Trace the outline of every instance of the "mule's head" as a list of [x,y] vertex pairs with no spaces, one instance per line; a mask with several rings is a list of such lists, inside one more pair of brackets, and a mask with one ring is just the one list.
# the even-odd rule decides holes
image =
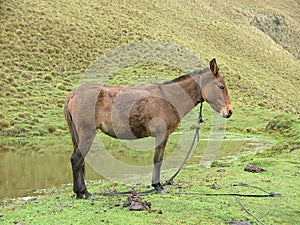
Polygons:
[[225,82],[224,78],[219,74],[219,69],[215,59],[210,60],[210,70],[207,74],[207,75],[203,77],[202,88],[202,96],[210,105],[215,111],[219,112],[221,116],[225,118],[229,118],[231,116],[233,112],[231,103],[228,91]]

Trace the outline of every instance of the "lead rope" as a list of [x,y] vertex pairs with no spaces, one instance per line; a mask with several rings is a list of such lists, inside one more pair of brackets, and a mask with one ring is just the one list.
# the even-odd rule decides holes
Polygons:
[[[238,185],[233,184],[231,185],[232,191],[232,193],[236,201],[243,209],[247,214],[253,217],[256,221],[262,225],[265,225],[265,223],[251,212],[243,205],[245,204],[242,204],[240,200],[239,200],[237,195],[235,195],[234,188],[234,187]],[[268,196],[272,196],[270,193]]]
[[[234,196],[235,199],[238,204],[251,216],[259,223],[263,225],[265,225],[265,223],[248,210],[241,202],[238,198],[239,197],[279,197],[282,195],[280,194],[276,194],[272,192],[269,193],[258,187],[246,185],[247,184],[233,184],[231,185],[232,191],[232,193],[215,193],[217,194],[211,193],[188,192],[180,192],[168,193],[171,194],[189,194],[193,195],[214,196]],[[201,98],[197,101],[200,103],[200,107],[199,114],[197,122],[198,122],[195,132],[193,140],[189,150],[184,160],[181,165],[178,169],[162,186],[163,187],[168,185],[172,185],[172,183],[176,176],[177,176],[184,166],[189,158],[195,145],[196,141],[196,139],[198,143],[200,139],[200,135],[199,133],[200,129],[200,125],[204,122],[202,115],[202,109],[204,100],[205,99]],[[155,191],[155,188],[149,190],[141,192],[130,191],[126,192],[102,192],[94,193],[99,195],[108,196],[121,196],[134,194],[143,195],[147,195]],[[267,194],[239,194],[234,192],[234,187],[237,186],[242,186],[255,188],[260,190],[266,193]]]
[[186,163],[190,156],[195,145],[196,141],[196,139],[198,143],[200,139],[199,129],[200,131],[200,124],[204,122],[203,118],[202,117],[202,108],[204,100],[205,99],[201,98],[197,101],[200,102],[200,107],[198,121],[197,119],[198,123],[195,132],[193,140],[189,150],[184,160],[181,165],[175,173],[163,184],[162,185],[163,187],[167,185],[171,185],[173,181],[178,174],[182,169]]
[[[238,197],[279,197],[282,195],[280,194],[276,194],[272,192],[269,193],[265,191],[258,187],[246,185],[247,184],[233,184],[231,185],[232,191],[232,193],[215,193],[217,194],[210,193],[188,192],[180,192],[168,193],[171,194],[189,194],[193,195],[214,196],[234,196],[235,199],[238,204],[251,216],[259,223],[263,225],[265,225],[265,223],[248,210],[239,200]],[[189,158],[191,153],[194,148],[196,141],[196,139],[198,143],[200,139],[200,135],[199,133],[200,129],[200,125],[204,122],[202,115],[202,111],[204,99],[202,98],[201,98],[197,101],[200,103],[200,107],[199,114],[197,122],[198,122],[195,132],[193,140],[189,150],[184,160],[181,165],[178,169],[162,186],[163,187],[168,185],[172,185],[172,183],[176,176],[177,176],[184,166]],[[149,190],[141,192],[130,191],[126,192],[99,192],[94,194],[96,194],[106,196],[121,196],[135,194],[142,195],[146,195],[151,193],[155,191],[155,188]],[[234,187],[236,186],[242,186],[256,188],[266,193],[267,194],[239,194],[234,192]]]

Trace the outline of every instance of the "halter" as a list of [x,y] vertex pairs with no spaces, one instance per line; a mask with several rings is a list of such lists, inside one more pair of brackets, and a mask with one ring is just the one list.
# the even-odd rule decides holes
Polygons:
[[[200,126],[200,123],[204,122],[203,118],[202,117],[202,111],[203,103],[205,100],[202,96],[202,84],[201,73],[199,76],[199,81],[200,93],[201,97],[196,101],[199,103],[200,103],[200,107],[198,121],[198,126]],[[199,133],[198,135],[198,142],[199,140]]]
[[203,102],[206,101],[202,98],[201,98],[197,101],[200,103],[200,107],[198,119],[198,127],[200,124],[201,123],[205,122],[204,121],[202,116],[202,112]]

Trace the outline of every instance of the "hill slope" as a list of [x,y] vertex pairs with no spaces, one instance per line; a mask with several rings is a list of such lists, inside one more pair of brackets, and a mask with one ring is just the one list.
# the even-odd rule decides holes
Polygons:
[[[34,1],[1,1],[0,67],[0,135],[8,136],[44,135],[59,130],[63,132],[67,129],[62,116],[62,105],[68,91],[78,84],[81,76],[91,63],[104,53],[123,44],[146,40],[156,40],[177,44],[199,56],[207,63],[212,57],[216,58],[229,86],[233,102],[254,107],[262,107],[273,110],[281,110],[300,115],[300,83],[299,38],[300,34],[299,1],[262,1],[210,1],[210,3],[201,0],[192,2],[180,1],[98,1],[92,0],[76,1],[64,0]],[[174,79],[174,73],[170,72],[169,77]],[[161,71],[151,69],[159,75]],[[166,68],[163,73],[169,73]]]

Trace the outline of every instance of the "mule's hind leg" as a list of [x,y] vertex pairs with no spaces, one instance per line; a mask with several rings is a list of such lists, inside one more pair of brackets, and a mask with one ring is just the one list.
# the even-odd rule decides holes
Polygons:
[[165,193],[163,187],[160,182],[160,172],[163,160],[163,157],[165,148],[168,138],[169,137],[165,137],[162,139],[158,137],[156,137],[156,145],[154,159],[153,158],[154,167],[152,177],[152,185],[155,189],[157,193]]
[[77,196],[77,198],[83,198],[84,196],[88,199],[92,199],[92,195],[87,190],[84,178],[84,159],[89,150],[94,139],[96,134],[96,130],[94,130],[83,136],[79,136],[79,143],[78,147],[73,153],[71,157],[71,161],[73,174],[73,189]]
[[79,199],[83,198],[83,194],[81,193],[80,188],[82,186],[81,182],[82,182],[81,172],[80,172],[82,167],[84,166],[84,159],[81,153],[77,148],[73,153],[71,157],[71,161],[73,176],[73,189],[74,193],[76,193],[78,199]]

